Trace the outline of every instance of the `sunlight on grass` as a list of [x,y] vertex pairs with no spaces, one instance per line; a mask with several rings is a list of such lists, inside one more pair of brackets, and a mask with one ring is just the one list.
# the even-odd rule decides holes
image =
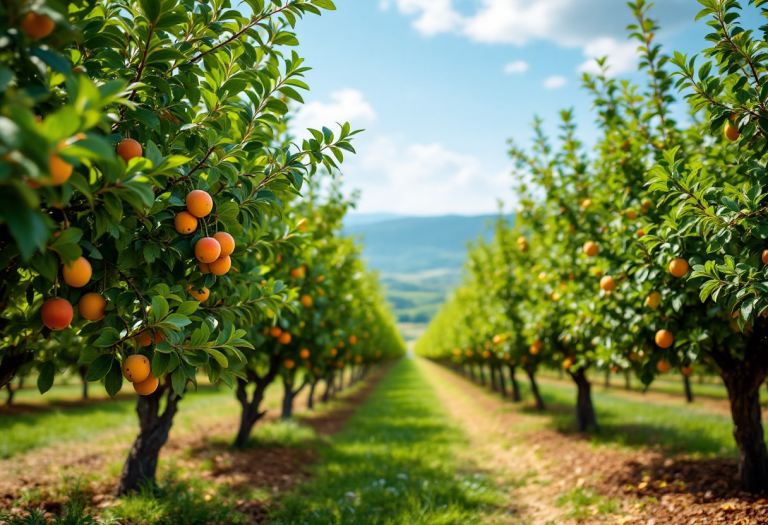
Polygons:
[[284,507],[275,517],[275,524],[449,524],[494,523],[504,512],[499,507],[504,500],[491,481],[479,474],[465,471],[471,466],[460,464],[457,459],[459,449],[467,444],[460,431],[451,426],[434,392],[427,384],[414,361],[406,359],[401,361],[391,370],[368,400],[348,423],[345,430],[331,438],[331,444],[320,448],[321,462],[314,469],[313,481],[302,486],[282,502]]

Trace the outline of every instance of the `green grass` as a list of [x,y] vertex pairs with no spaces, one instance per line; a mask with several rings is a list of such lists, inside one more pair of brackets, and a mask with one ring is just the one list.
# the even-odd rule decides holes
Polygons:
[[621,510],[621,504],[618,498],[613,499],[604,497],[597,494],[592,490],[579,487],[571,490],[560,495],[556,500],[557,507],[569,507],[568,512],[562,517],[566,519],[570,518],[578,520],[582,520],[595,515],[615,514]]
[[490,523],[503,512],[499,506],[504,498],[488,479],[457,459],[459,450],[467,444],[462,432],[451,424],[415,360],[405,359],[396,364],[347,424],[344,431],[331,437],[329,444],[320,447],[320,461],[313,469],[313,479],[282,500],[283,509],[274,516],[275,524],[428,524],[432,525]]

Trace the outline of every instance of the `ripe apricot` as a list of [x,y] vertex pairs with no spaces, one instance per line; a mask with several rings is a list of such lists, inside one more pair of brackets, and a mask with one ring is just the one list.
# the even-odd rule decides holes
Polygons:
[[530,353],[535,354],[537,353],[543,348],[544,344],[541,340],[536,340],[531,346],[531,348],[535,349],[535,351]]
[[573,365],[573,361],[571,358],[567,358],[563,361],[562,365],[565,370],[566,370],[570,369]]
[[224,275],[230,270],[231,266],[231,258],[228,256],[222,256],[217,259],[213,262],[209,263],[208,267],[211,273],[215,275],[220,276]]
[[25,13],[25,15],[21,23],[21,30],[29,37],[35,39],[43,38],[49,35],[55,28],[55,22],[45,15],[39,14],[32,12]]
[[[332,350],[331,348],[330,355],[333,357],[337,356],[338,350],[334,348]],[[468,357],[472,355],[471,351],[468,350],[467,353]]]
[[193,232],[197,229],[198,225],[198,220],[195,216],[190,213],[186,211],[182,211],[175,216],[174,221],[175,228],[178,233],[184,234],[188,234]]
[[81,316],[90,321],[99,321],[105,317],[106,299],[101,295],[97,293],[87,293],[81,297],[78,303],[78,309]]
[[651,208],[652,207],[652,203],[649,199],[644,199],[642,202],[641,206],[641,210],[643,213],[647,213]]
[[207,287],[203,287],[200,289],[192,289],[190,286],[187,290],[189,294],[193,296],[197,301],[202,302],[206,301],[210,297],[210,292]]
[[665,373],[669,371],[671,368],[671,366],[669,362],[665,360],[660,360],[657,364],[656,366],[657,370],[661,373]]
[[74,313],[72,306],[66,299],[60,298],[51,298],[44,303],[41,310],[42,321],[46,327],[53,331],[60,331],[68,327],[73,319]]
[[492,338],[492,342],[495,344],[498,344],[502,342],[502,338],[500,335],[496,335]]
[[143,347],[149,346],[152,342],[153,339],[156,344],[162,341],[164,336],[159,332],[155,332],[153,338],[151,335],[149,331],[143,331],[139,336],[139,344]]
[[290,271],[290,275],[295,278],[299,279],[304,277],[304,274],[303,267],[299,267],[301,268],[295,268]]
[[73,288],[79,288],[85,286],[90,281],[92,274],[92,268],[88,260],[83,257],[82,256],[68,265],[63,265],[63,277],[66,283]]
[[149,395],[155,392],[159,385],[159,379],[154,377],[154,375],[150,372],[148,376],[144,381],[138,382],[133,383],[134,390],[140,395],[144,396]]
[[730,122],[726,122],[724,129],[724,135],[729,141],[734,142],[738,140],[740,136],[740,132],[737,126],[732,126]]
[[600,284],[600,289],[607,291],[613,291],[616,287],[615,281],[613,277],[608,275],[601,277]]
[[206,237],[199,239],[195,245],[195,255],[199,262],[208,263],[209,265],[218,259],[221,254],[221,247],[217,240],[211,237]]
[[202,274],[207,274],[211,273],[209,265],[205,263],[199,263],[198,267]]
[[583,246],[583,251],[587,256],[592,257],[599,253],[599,247],[595,242],[591,241],[587,241]]
[[143,147],[135,140],[130,138],[126,138],[118,143],[116,150],[117,155],[123,159],[127,164],[131,159],[143,156]]
[[281,344],[286,345],[290,343],[292,339],[291,334],[288,332],[284,332],[279,336],[278,340]]
[[672,260],[669,264],[669,272],[675,277],[680,278],[685,276],[688,272],[689,268],[689,263],[685,260],[680,258]]
[[646,304],[649,308],[654,309],[658,308],[661,302],[662,297],[660,292],[656,291],[650,293],[646,298]]
[[269,331],[269,335],[273,337],[274,338],[279,338],[282,333],[283,333],[282,329],[278,326],[272,326]]
[[295,367],[295,362],[291,359],[285,359],[284,364],[285,368],[291,370]]
[[636,233],[637,237],[640,238],[644,237],[646,234],[645,230],[641,229],[639,229]]
[[305,294],[306,295],[302,295],[301,300],[302,304],[307,308],[311,308],[313,304],[313,300],[310,296]]
[[151,366],[150,361],[146,356],[137,354],[127,357],[123,363],[122,370],[123,376],[130,382],[135,383],[139,383],[147,379],[151,372]]
[[308,359],[310,356],[310,351],[307,349],[302,349],[300,352],[300,357],[303,359]]
[[487,351],[483,351],[482,356],[484,359],[488,359],[490,356],[490,352],[486,350]]
[[213,236],[219,243],[221,247],[221,256],[227,256],[231,255],[234,251],[235,247],[235,242],[233,237],[229,233],[223,232],[216,232]]
[[768,264],[768,250],[764,250],[762,253],[761,257],[762,261],[764,264]]
[[204,217],[210,214],[213,208],[213,202],[211,196],[206,191],[200,190],[192,190],[186,197],[186,201],[187,211],[198,218]]
[[63,184],[70,178],[73,171],[73,166],[62,159],[57,155],[52,152],[49,156],[49,178],[40,181],[41,184],[46,185],[59,186]]
[[634,220],[638,217],[637,216],[636,212],[632,209],[629,209],[625,211],[627,218],[629,218],[630,220]]
[[674,341],[674,337],[672,333],[663,329],[656,332],[655,337],[655,341],[658,346],[665,349],[670,347]]
[[318,277],[316,281],[319,283],[323,282],[325,280],[325,276],[322,275]]
[[692,365],[688,365],[690,366],[685,366],[681,367],[681,371],[684,376],[690,376],[693,374],[694,370]]

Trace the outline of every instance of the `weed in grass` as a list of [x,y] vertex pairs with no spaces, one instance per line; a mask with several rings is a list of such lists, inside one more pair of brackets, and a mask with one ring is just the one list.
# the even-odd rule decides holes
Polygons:
[[564,517],[580,520],[595,515],[615,514],[621,510],[620,500],[616,499],[606,498],[597,494],[591,489],[578,487],[560,495],[556,500],[556,505],[561,508],[567,505],[571,508]]
[[491,523],[504,512],[498,508],[504,498],[491,481],[478,472],[467,472],[475,466],[460,463],[458,451],[467,444],[460,431],[451,425],[434,392],[424,378],[420,364],[405,358],[395,366],[381,382],[368,400],[347,423],[344,430],[330,438],[330,443],[319,447],[321,460],[314,468],[313,480],[303,485],[282,501],[283,508],[273,516],[275,524],[364,524],[369,525],[421,524],[425,525]]

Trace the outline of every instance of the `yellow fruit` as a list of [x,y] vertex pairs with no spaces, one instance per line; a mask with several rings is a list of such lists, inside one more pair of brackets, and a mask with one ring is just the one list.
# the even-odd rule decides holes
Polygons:
[[646,297],[646,304],[649,308],[654,309],[658,308],[661,302],[662,297],[660,292],[654,291]]
[[140,383],[148,378],[151,372],[151,365],[149,359],[142,355],[130,355],[123,363],[122,372],[124,376],[128,381],[133,383],[138,382]]
[[682,259],[673,259],[669,264],[669,272],[675,277],[680,278],[685,276],[688,272],[689,268],[689,264],[686,260]]
[[105,317],[106,300],[102,295],[95,293],[87,293],[81,297],[78,303],[78,309],[81,316],[90,321],[99,321]]
[[734,142],[738,140],[740,136],[740,132],[736,126],[732,126],[730,122],[726,122],[724,129],[724,135],[729,141]]
[[589,199],[584,199],[581,204],[581,206],[585,209],[591,206],[592,205],[592,201]]
[[583,246],[583,251],[587,256],[592,257],[599,253],[599,247],[595,242],[591,241],[587,241]]
[[200,302],[204,302],[208,299],[210,295],[210,291],[205,287],[200,288],[202,289],[192,289],[190,286],[187,290],[189,294],[193,296],[197,300]]
[[674,342],[674,337],[672,333],[663,329],[656,332],[655,337],[655,341],[658,346],[665,349],[670,347]]
[[227,256],[231,255],[234,251],[235,247],[235,242],[233,237],[229,233],[223,232],[216,232],[213,236],[219,243],[221,247],[221,256]]
[[175,228],[178,233],[184,234],[188,234],[193,232],[197,229],[198,225],[198,219],[193,215],[186,211],[182,211],[176,215],[174,220]]
[[135,391],[139,394],[144,396],[149,395],[155,392],[159,385],[159,379],[154,377],[154,375],[150,372],[149,376],[145,380],[141,382],[134,382],[133,385]]
[[566,370],[570,369],[573,365],[573,360],[570,358],[568,358],[564,360],[562,364],[563,368]]
[[187,195],[186,200],[187,211],[196,217],[201,218],[205,217],[210,214],[213,208],[213,202],[211,196],[206,192],[202,190],[193,190]]
[[219,276],[225,275],[229,271],[231,267],[231,258],[228,256],[222,256],[215,260],[215,261],[208,264],[209,269],[212,274]]
[[616,287],[615,281],[613,277],[608,275],[601,277],[600,284],[600,289],[607,291],[613,291]]
[[68,265],[65,264],[63,268],[63,277],[65,282],[70,286],[74,288],[79,288],[85,286],[90,281],[92,274],[92,268],[88,260],[83,257],[82,256]]

